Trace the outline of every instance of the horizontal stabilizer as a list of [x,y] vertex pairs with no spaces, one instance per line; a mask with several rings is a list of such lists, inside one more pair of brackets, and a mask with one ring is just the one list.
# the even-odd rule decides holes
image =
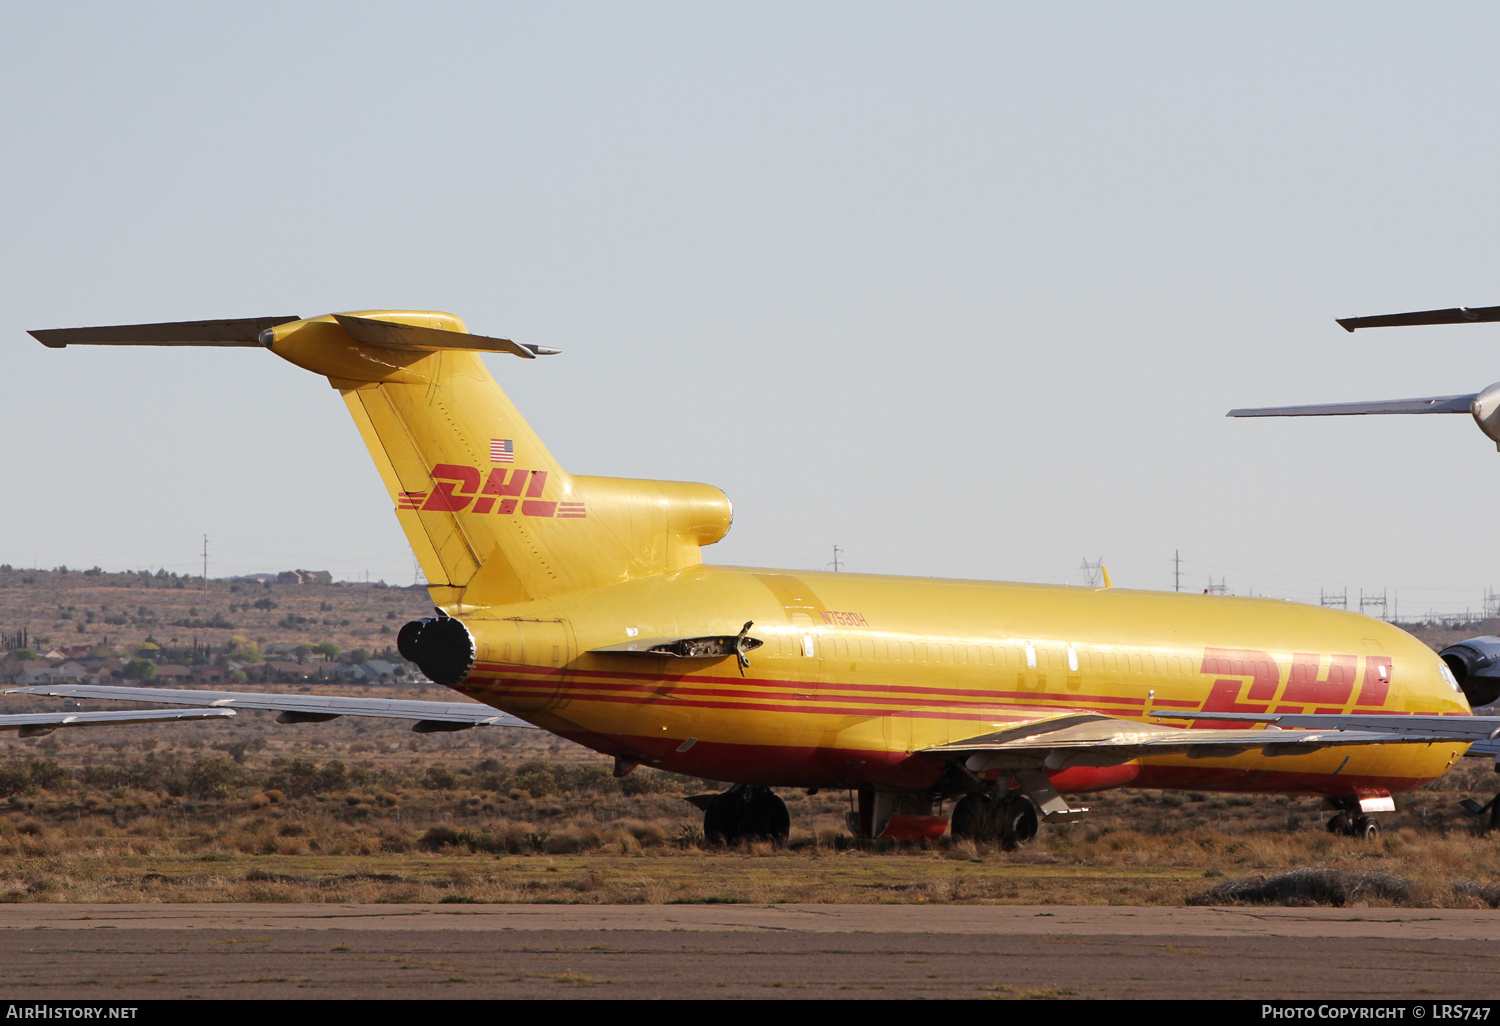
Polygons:
[[1471,394],[1381,401],[1235,409],[1228,412],[1228,417],[1280,417],[1303,416],[1379,415],[1402,414],[1471,413],[1471,403],[1478,397],[1478,393]]
[[260,347],[259,335],[263,330],[300,319],[295,316],[281,316],[237,319],[34,330],[27,332],[47,347],[62,348],[70,344],[105,345],[198,346]]
[[[278,711],[283,713],[320,715],[330,719],[339,716],[363,716],[412,720],[430,723],[532,727],[526,721],[479,703],[372,699],[338,696],[329,696],[93,685],[40,685],[9,689],[7,693],[42,694],[64,698],[122,700],[154,703]],[[302,716],[294,716],[282,722],[310,722]]]
[[1455,308],[1350,318],[1337,319],[1337,323],[1347,331],[1352,332],[1360,328],[1388,326],[1407,326],[1500,321],[1500,306],[1481,308]]
[[341,314],[332,315],[346,333],[360,343],[391,348],[428,351],[446,350],[463,350],[507,353],[532,360],[538,355],[550,355],[559,351],[545,347],[518,344],[510,340]]

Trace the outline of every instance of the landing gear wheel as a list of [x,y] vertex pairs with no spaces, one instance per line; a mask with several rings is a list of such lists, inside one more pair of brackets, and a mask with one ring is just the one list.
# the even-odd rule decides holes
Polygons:
[[788,839],[790,830],[790,815],[784,801],[768,788],[753,788],[742,815],[739,833],[741,838],[767,840],[779,844],[785,844]]
[[1371,843],[1379,837],[1380,827],[1378,822],[1365,816],[1360,816],[1353,821],[1351,835]]
[[954,840],[971,840],[980,843],[992,840],[995,834],[993,803],[988,796],[981,794],[969,794],[960,799],[955,805],[950,818],[950,834]]
[[703,831],[706,841],[711,844],[732,845],[744,840],[767,840],[783,845],[789,837],[790,817],[785,802],[767,787],[754,785],[736,785],[712,799],[705,810]]
[[1038,827],[1036,811],[1031,802],[1019,792],[1010,792],[998,798],[980,794],[968,794],[956,804],[950,819],[950,833],[955,840],[972,840],[978,843],[997,844],[1005,850],[1015,850],[1019,845],[1035,837]]
[[1018,793],[1012,792],[1000,801],[997,805],[999,828],[998,834],[1001,845],[1006,850],[1013,850],[1021,844],[1031,840],[1037,835],[1038,823],[1035,809],[1030,801]]

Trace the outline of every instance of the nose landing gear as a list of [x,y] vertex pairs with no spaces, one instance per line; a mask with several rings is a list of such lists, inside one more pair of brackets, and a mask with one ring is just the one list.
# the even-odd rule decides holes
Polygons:
[[1340,811],[1328,820],[1326,827],[1330,833],[1359,838],[1371,842],[1378,837],[1380,830],[1379,822],[1355,810],[1346,809]]

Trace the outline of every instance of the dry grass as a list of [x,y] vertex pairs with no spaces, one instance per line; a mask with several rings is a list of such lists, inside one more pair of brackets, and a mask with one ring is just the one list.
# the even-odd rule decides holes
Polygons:
[[[796,826],[786,849],[762,843],[725,851],[704,849],[696,811],[675,793],[626,794],[600,786],[538,797],[409,788],[375,794],[237,797],[197,802],[154,793],[98,795],[78,786],[14,797],[0,823],[0,901],[117,901],[723,903],[819,902],[914,903],[1179,904],[1216,882],[1310,867],[1393,875],[1411,881],[1404,904],[1438,907],[1488,907],[1500,898],[1500,838],[1476,834],[1466,821],[1439,810],[1450,796],[1441,788],[1417,793],[1374,844],[1329,835],[1312,799],[1265,799],[1209,811],[1213,797],[1140,792],[1111,794],[1093,821],[1052,828],[1017,852],[1004,852],[965,841],[921,846],[854,842],[835,828],[843,808],[834,800],[787,794]],[[1206,811],[1244,813],[1208,821]]]

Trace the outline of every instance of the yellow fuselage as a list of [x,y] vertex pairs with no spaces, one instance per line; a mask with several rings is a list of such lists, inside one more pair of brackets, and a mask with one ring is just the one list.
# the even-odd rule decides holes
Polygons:
[[[1160,723],[1152,714],[1197,711],[1469,714],[1467,703],[1442,677],[1438,656],[1404,631],[1356,614],[1265,599],[827,573],[805,573],[699,565],[686,570],[466,617],[477,644],[477,666],[459,690],[620,759],[716,779],[780,785],[922,789],[942,775],[944,761],[921,750],[1002,729],[1023,719],[1083,710]],[[1461,744],[1334,747],[1310,755],[1267,757],[1255,751],[1228,758],[1158,757],[1117,767],[1066,770],[1053,776],[1060,789],[1087,790],[1130,783],[1203,789],[1301,792],[1340,796],[1408,790],[1440,775],[1463,751]],[[746,619],[762,645],[742,677],[733,658],[714,661],[588,652],[635,638],[733,634]]]

